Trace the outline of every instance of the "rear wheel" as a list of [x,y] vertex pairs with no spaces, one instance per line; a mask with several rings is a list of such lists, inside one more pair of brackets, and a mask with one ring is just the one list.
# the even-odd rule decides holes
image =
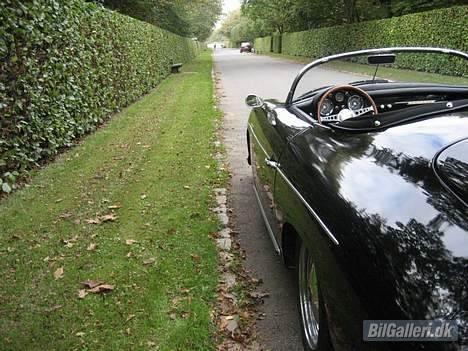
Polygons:
[[298,254],[297,270],[298,290],[298,299],[301,325],[304,347],[305,351],[325,351],[332,350],[328,329],[327,320],[323,302],[321,298],[317,276],[316,265],[311,254],[304,244],[301,243]]

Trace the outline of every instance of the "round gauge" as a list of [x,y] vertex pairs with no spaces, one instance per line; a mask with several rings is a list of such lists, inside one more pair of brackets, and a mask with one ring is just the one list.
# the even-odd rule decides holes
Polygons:
[[330,115],[333,111],[334,110],[334,106],[331,100],[327,98],[327,99],[324,100],[322,104],[320,113],[322,116],[326,116]]
[[337,92],[335,95],[335,100],[340,103],[342,103],[343,102],[345,98],[345,94],[342,92]]
[[362,97],[357,95],[352,95],[348,100],[348,108],[352,110],[357,110],[363,107],[364,103],[364,101]]

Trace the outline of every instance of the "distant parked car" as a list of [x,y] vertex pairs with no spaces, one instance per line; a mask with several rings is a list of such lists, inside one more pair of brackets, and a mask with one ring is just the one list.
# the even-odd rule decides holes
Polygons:
[[240,53],[247,52],[252,52],[252,44],[249,42],[243,42],[242,44],[241,42]]

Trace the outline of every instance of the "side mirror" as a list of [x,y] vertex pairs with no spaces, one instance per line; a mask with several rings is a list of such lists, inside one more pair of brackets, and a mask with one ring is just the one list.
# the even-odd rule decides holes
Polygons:
[[264,103],[263,99],[256,95],[252,94],[251,94],[247,96],[245,100],[246,105],[252,108],[261,107],[265,104]]

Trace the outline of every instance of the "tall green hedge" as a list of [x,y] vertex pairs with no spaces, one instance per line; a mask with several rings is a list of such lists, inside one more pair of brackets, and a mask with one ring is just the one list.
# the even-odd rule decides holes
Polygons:
[[79,0],[40,0],[36,1],[2,0],[0,4],[0,187],[8,191],[17,171],[27,169],[44,158],[55,154],[63,147],[70,146],[74,139],[93,130],[113,113],[128,105],[153,88],[170,73],[170,63],[187,62],[196,55],[197,44],[190,39],[181,37],[151,25]]
[[[449,8],[413,14],[386,19],[318,29],[309,31],[282,34],[282,53],[287,55],[311,57],[320,57],[343,52],[369,48],[404,46],[431,46],[452,48],[468,52],[468,5]],[[448,56],[444,58],[440,55],[402,55],[398,60],[398,67],[416,69],[437,73],[461,75],[468,76],[468,66],[466,62],[459,59],[452,60]]]
[[260,53],[268,53],[272,51],[272,38],[271,36],[267,36],[269,37],[256,38],[254,42],[254,46],[255,52]]
[[282,51],[282,35],[278,34],[273,34],[272,37],[272,45],[271,43],[272,48],[272,52],[277,53],[281,53]]

